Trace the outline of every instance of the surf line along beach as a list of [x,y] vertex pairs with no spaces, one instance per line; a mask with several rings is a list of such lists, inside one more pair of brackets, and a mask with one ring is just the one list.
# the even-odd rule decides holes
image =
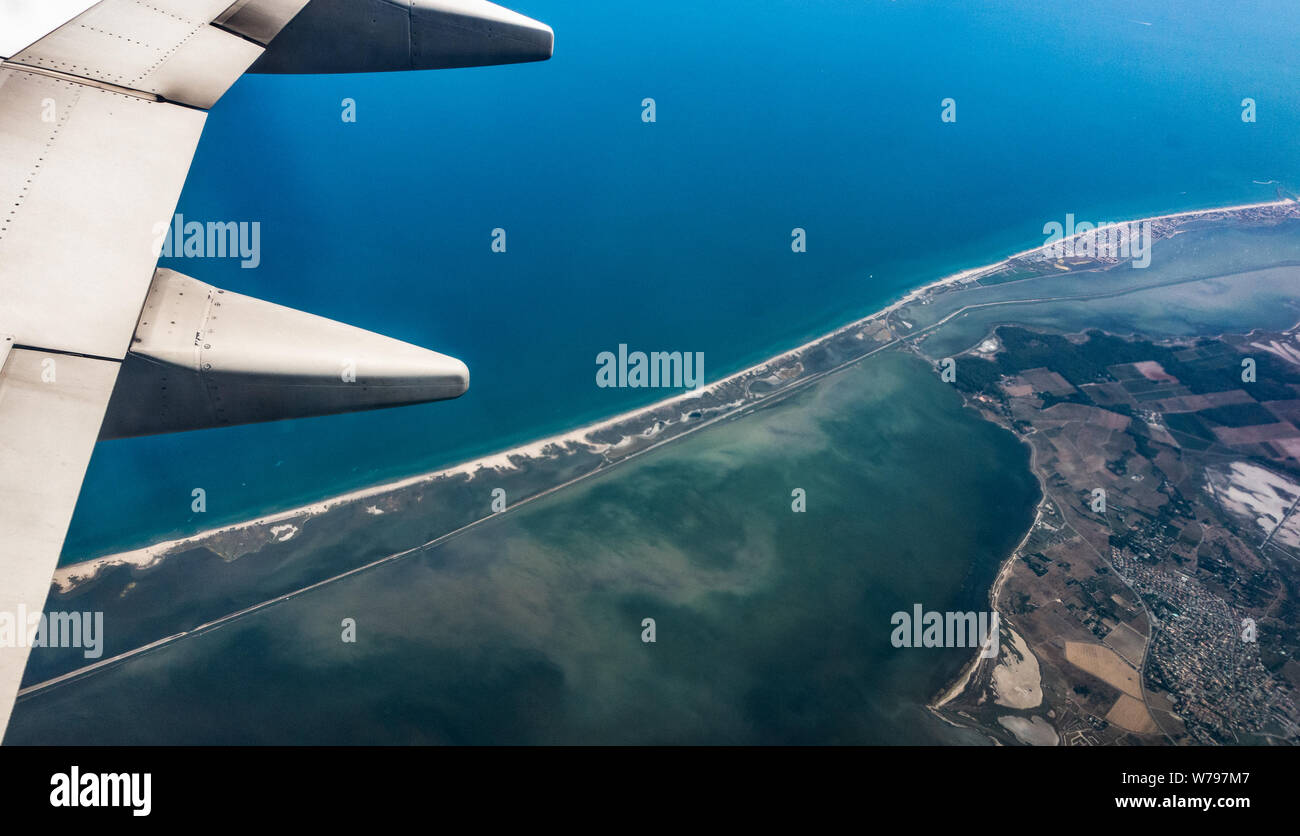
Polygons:
[[[747,397],[751,382],[773,381],[784,386],[779,395],[838,369],[832,368],[809,374],[800,364],[809,352],[886,319],[889,315],[940,290],[974,282],[1007,267],[1011,262],[1062,247],[1062,239],[1056,236],[1041,244],[979,267],[963,270],[919,286],[885,307],[709,384],[697,385],[702,375],[702,357],[695,364],[696,387],[638,408],[573,429],[444,468],[355,490],[300,506],[143,547],[61,566],[52,579],[57,592],[66,593],[110,567],[127,565],[141,570],[153,567],[168,556],[201,545],[205,540],[263,528],[268,540],[293,537],[301,528],[302,522],[355,502],[372,502],[405,489],[448,479],[473,479],[484,473],[516,470],[532,461],[544,462],[580,449],[603,457],[612,464],[744,410],[763,399]],[[1246,211],[1276,207],[1300,207],[1295,201],[1278,200],[1163,214],[1116,223],[1131,224],[1170,219],[1198,220],[1203,216],[1225,218]],[[901,340],[917,336],[918,332],[872,346],[846,362],[856,362]],[[627,370],[627,366],[614,358],[617,369]],[[682,352],[683,384],[686,352]],[[676,378],[670,363],[670,383]],[[670,411],[678,414],[663,418]]]

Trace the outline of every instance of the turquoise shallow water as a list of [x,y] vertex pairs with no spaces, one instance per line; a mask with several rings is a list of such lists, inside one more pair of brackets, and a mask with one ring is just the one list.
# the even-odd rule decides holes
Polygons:
[[[518,9],[554,25],[556,57],[545,64],[397,75],[245,78],[214,108],[178,208],[189,219],[257,221],[262,225],[262,266],[243,271],[233,261],[172,259],[164,263],[216,285],[343,320],[463,357],[474,374],[470,393],[459,401],[407,409],[99,444],[62,557],[67,562],[242,518],[497,449],[653,400],[660,392],[596,388],[593,358],[620,343],[647,349],[703,351],[713,379],[878,307],[911,286],[1042,242],[1041,225],[1069,213],[1096,221],[1274,197],[1273,179],[1292,190],[1300,183],[1300,82],[1293,37],[1300,13],[1293,2],[1265,2],[1226,11],[1211,2],[1092,2],[1047,14],[1039,3],[720,2],[705,4],[521,0]],[[808,229],[808,253],[790,253],[790,229]],[[508,253],[490,253],[489,232],[507,228]],[[939,101],[956,98],[958,122],[941,124]],[[640,102],[656,97],[659,122],[642,124]],[[209,494],[206,515],[189,510],[195,486]],[[1240,101],[1257,100],[1259,122],[1242,123]],[[358,123],[339,120],[344,97],[357,101]]]

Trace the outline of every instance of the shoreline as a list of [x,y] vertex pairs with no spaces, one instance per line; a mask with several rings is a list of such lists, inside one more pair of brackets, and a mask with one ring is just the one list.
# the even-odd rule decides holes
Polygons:
[[[990,588],[988,598],[990,611],[998,614],[1001,624],[1010,629],[1013,623],[998,609],[998,601],[1003,588],[1010,577],[1016,560],[1020,557],[1025,546],[1043,518],[1045,508],[1054,504],[1047,489],[1047,484],[1037,465],[1037,448],[1024,437],[1018,439],[1029,451],[1029,470],[1039,485],[1040,497],[1034,509],[1034,516],[1022,537],[1001,562],[994,580]],[[955,727],[982,730],[978,724],[966,725],[958,722],[950,716],[951,710],[947,707],[965,694],[986,662],[991,662],[986,668],[991,671],[1001,663],[999,658],[989,660],[982,658],[982,647],[961,669],[957,675],[925,704],[925,708],[936,718]],[[1144,647],[1142,662],[1145,666],[1153,634],[1148,633]],[[1294,332],[1300,328],[1300,321],[1287,330]],[[1141,686],[1145,696],[1146,686],[1143,682]],[[1293,201],[1281,201],[1278,203],[1289,203]]]
[[[990,588],[988,597],[990,610],[998,614],[999,622],[1010,629],[1011,624],[998,609],[997,602],[1003,587],[1009,578],[1015,561],[1042,519],[1044,504],[1049,501],[1044,482],[1037,470],[1036,451],[1033,445],[1018,439],[1028,447],[1030,457],[1029,468],[1039,485],[1040,497],[1034,508],[1034,516],[1022,537],[999,565],[998,571]],[[926,708],[947,722],[955,722],[941,713],[941,709],[964,694],[985,661],[992,661],[992,668],[1001,663],[998,659],[986,660],[982,655],[985,648],[981,647],[979,652],[964,666],[956,678],[942,691],[928,702]]]
[[[515,459],[524,461],[550,457],[549,451],[566,452],[578,447],[601,456],[637,438],[624,434],[618,442],[593,441],[591,437],[643,416],[714,393],[740,379],[774,369],[818,345],[877,320],[885,320],[896,311],[932,294],[935,290],[973,282],[1014,262],[1086,233],[1032,247],[982,266],[961,270],[916,287],[884,307],[710,383],[601,420],[454,465],[349,491],[307,504],[138,548],[59,566],[52,579],[61,594],[93,578],[106,568],[128,565],[140,570],[150,568],[180,547],[223,534],[282,523],[291,519],[315,517],[339,506],[378,497],[416,485],[462,476],[472,481],[483,470],[495,472],[520,469]],[[1122,224],[1238,212],[1295,204],[1295,200],[1280,200],[1198,209],[1112,222]],[[958,682],[949,687],[939,706],[959,696],[977,665],[970,665]],[[994,585],[995,590],[1014,553],[1004,561]],[[636,435],[650,438],[656,433],[648,431]]]

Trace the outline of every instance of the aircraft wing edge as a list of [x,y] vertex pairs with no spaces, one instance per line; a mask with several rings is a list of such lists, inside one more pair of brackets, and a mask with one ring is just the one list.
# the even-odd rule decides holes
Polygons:
[[0,368],[0,532],[0,562],[4,567],[4,583],[0,585],[0,731],[6,727],[26,665],[38,618],[44,611],[52,577],[120,366],[113,361],[12,347]]

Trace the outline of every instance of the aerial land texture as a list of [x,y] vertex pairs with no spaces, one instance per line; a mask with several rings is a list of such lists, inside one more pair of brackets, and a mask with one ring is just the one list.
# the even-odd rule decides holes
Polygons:
[[[1157,340],[1092,331],[1065,336],[1003,325],[973,353],[959,357],[957,382],[981,414],[1017,433],[1032,449],[1032,466],[1044,493],[1032,529],[1001,572],[992,595],[1006,631],[1038,658],[1040,704],[1014,706],[1053,725],[1065,744],[1130,743],[1262,743],[1297,739],[1297,714],[1300,522],[1295,513],[1300,494],[1300,365],[1295,331]],[[951,692],[939,702],[944,712],[983,724],[1000,723],[1010,707],[991,662],[976,671],[963,692]],[[1256,378],[1242,381],[1245,359],[1255,362]]]
[[[922,338],[908,347],[934,361],[956,355],[956,385],[981,415],[1015,433],[1028,445],[1042,494],[1033,526],[1001,569],[990,602],[1002,614],[1002,651],[998,660],[977,659],[932,705],[944,719],[981,728],[998,741],[1053,745],[1296,743],[1300,728],[1296,696],[1300,681],[1300,516],[1300,341],[1297,337],[1299,270],[1285,261],[1272,268],[1158,284],[1130,296],[1129,307],[1181,305],[1208,286],[1221,304],[1246,290],[1277,306],[1271,318],[1293,322],[1284,329],[1252,328],[1236,333],[1116,333],[1079,326],[1077,305],[1057,310],[1057,328],[1021,327],[1022,311],[1007,310],[979,324],[985,337],[957,353],[949,341],[934,358]],[[922,321],[935,315],[917,307],[896,313]],[[1125,321],[1141,329],[1141,316]]]

